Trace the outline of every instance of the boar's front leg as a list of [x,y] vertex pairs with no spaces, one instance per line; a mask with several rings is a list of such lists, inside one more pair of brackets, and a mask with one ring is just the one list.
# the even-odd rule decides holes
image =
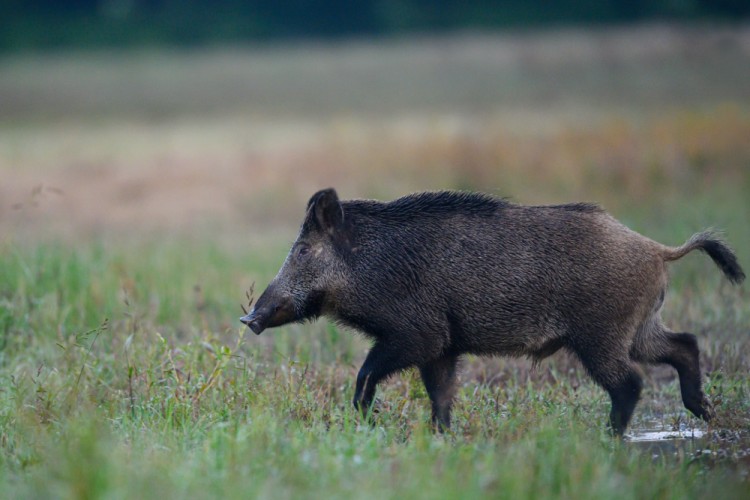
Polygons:
[[373,347],[368,354],[358,374],[353,404],[356,409],[366,415],[370,409],[373,402],[377,384],[390,375],[414,365],[416,363],[410,355],[410,350],[399,349],[397,345],[386,344],[378,341]]
[[452,404],[455,393],[456,371],[458,357],[454,355],[446,355],[427,363],[420,368],[421,375],[426,389],[430,397],[432,406],[432,423],[439,431],[443,432],[450,429],[450,417]]

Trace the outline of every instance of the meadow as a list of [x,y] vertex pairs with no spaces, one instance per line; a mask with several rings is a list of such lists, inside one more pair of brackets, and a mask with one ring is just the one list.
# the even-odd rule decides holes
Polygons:
[[[373,426],[350,407],[356,373],[369,347],[365,338],[325,321],[267,331],[257,337],[237,323],[252,283],[258,295],[282,263],[310,195],[318,188],[335,186],[341,196],[389,199],[420,189],[478,189],[525,203],[598,202],[630,227],[658,241],[675,246],[706,226],[722,228],[746,270],[750,269],[750,34],[747,29],[649,27],[608,31],[571,31],[264,47],[213,48],[200,51],[77,53],[7,56],[0,61],[0,427],[0,495],[9,498],[315,498],[701,498],[741,498],[750,496],[750,313],[747,285],[732,287],[705,255],[691,255],[671,265],[672,282],[663,313],[667,325],[698,335],[707,392],[718,412],[710,427],[683,409],[675,373],[666,367],[643,367],[645,388],[626,440],[614,440],[606,429],[609,400],[573,358],[561,352],[535,366],[526,359],[465,359],[451,434],[435,435],[429,427],[429,401],[416,372],[405,372],[382,385]],[[639,442],[640,434],[657,430],[701,437]]]

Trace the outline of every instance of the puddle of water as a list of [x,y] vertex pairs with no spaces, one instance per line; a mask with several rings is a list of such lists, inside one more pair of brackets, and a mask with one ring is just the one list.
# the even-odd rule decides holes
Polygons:
[[670,440],[699,439],[704,438],[705,432],[699,429],[686,429],[684,430],[657,431],[653,430],[638,431],[625,436],[627,441],[639,443],[666,441]]
[[710,445],[710,436],[703,430],[682,425],[678,428],[667,428],[662,424],[655,422],[651,422],[652,425],[641,428],[632,429],[630,433],[626,434],[625,439],[632,447],[650,456],[655,460],[664,458],[682,460],[690,457],[704,448]]
[[738,475],[746,481],[750,481],[750,428],[719,429],[703,426],[694,429],[689,422],[674,415],[662,415],[657,418],[640,419],[640,424],[630,428],[624,439],[625,444],[636,452],[657,462],[670,463],[686,463],[693,467],[699,467],[706,470],[720,468]]
[[633,448],[657,461],[685,461],[708,470],[718,467],[724,467],[728,470],[733,470],[743,478],[750,478],[750,433],[744,430],[707,430],[695,429],[682,426],[678,429],[666,430],[658,425],[656,429],[637,429],[626,435],[624,440]]

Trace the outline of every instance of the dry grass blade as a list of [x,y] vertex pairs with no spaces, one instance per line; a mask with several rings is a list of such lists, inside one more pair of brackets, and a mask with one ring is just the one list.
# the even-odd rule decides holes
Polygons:
[[247,306],[241,304],[242,310],[246,316],[251,308],[254,301],[254,293],[255,281],[250,286],[250,287],[246,292],[246,297],[248,301]]

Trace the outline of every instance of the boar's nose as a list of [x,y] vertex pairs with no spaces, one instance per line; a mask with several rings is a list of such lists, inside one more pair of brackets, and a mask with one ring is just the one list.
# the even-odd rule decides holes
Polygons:
[[252,331],[258,335],[266,329],[283,325],[295,320],[293,302],[290,296],[284,296],[280,298],[268,297],[265,291],[252,311],[248,314],[240,319],[241,322],[249,327]]
[[249,314],[240,318],[240,322],[248,326],[256,335],[260,335],[265,328],[265,324],[266,322],[264,316],[257,309],[253,309]]

